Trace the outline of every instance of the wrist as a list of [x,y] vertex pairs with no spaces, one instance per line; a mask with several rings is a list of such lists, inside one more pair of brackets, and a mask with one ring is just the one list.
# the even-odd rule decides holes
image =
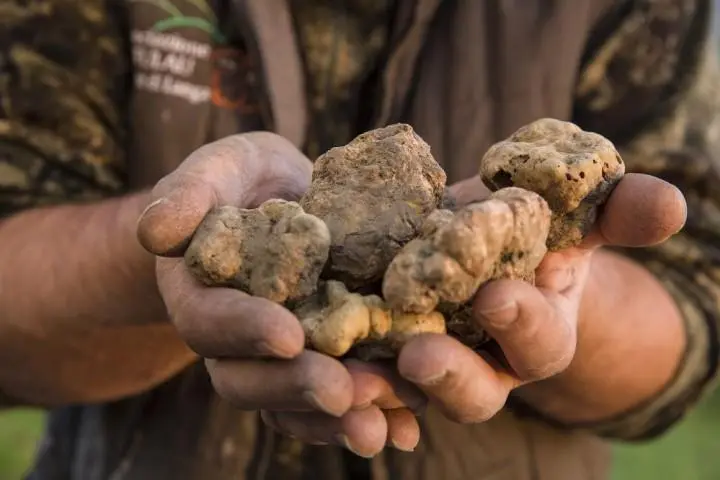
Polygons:
[[[67,222],[78,224],[76,242],[87,247],[77,245],[68,252],[87,263],[87,255],[92,255],[94,265],[81,268],[79,274],[85,277],[85,304],[74,307],[77,320],[100,322],[105,326],[122,326],[164,322],[166,318],[165,308],[158,290],[155,272],[155,257],[142,248],[137,238],[137,221],[150,200],[150,191],[142,191],[85,205],[59,207],[72,210],[58,217],[67,218]],[[105,315],[99,316],[95,313],[100,305],[104,305]]]

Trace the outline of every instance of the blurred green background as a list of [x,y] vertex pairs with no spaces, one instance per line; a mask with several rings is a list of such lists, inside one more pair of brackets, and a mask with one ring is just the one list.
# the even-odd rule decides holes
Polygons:
[[[720,389],[710,396],[680,424],[670,433],[655,442],[638,446],[617,446],[613,480],[720,480]],[[42,413],[30,410],[18,410],[0,414],[0,480],[20,480],[34,453],[43,422]]]

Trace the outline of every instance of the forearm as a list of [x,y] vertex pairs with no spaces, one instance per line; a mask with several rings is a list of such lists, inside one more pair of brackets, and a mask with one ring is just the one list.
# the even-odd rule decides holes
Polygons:
[[135,237],[136,221],[146,203],[147,193],[133,195],[89,205],[70,205],[31,210],[19,214],[0,222],[0,306],[0,390],[11,396],[31,402],[49,404],[99,400],[118,397],[144,389],[164,379],[191,361],[193,357],[166,321],[165,310],[155,285],[153,257],[142,249]]
[[557,377],[524,387],[518,392],[522,398],[544,414],[565,423],[592,422],[609,418],[633,408],[654,397],[667,385],[676,371],[685,348],[685,334],[681,316],[671,296],[651,273],[629,259],[601,250],[594,255],[587,287],[581,305],[576,356],[568,369]]

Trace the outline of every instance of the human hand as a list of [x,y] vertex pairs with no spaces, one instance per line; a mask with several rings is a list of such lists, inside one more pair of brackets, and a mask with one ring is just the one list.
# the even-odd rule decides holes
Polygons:
[[[421,411],[424,398],[454,421],[465,423],[483,422],[494,416],[504,405],[510,392],[518,387],[555,376],[564,371],[573,360],[577,343],[578,330],[582,328],[582,320],[579,316],[580,301],[585,290],[593,254],[602,246],[643,247],[661,242],[680,229],[684,223],[686,212],[684,199],[675,187],[651,176],[628,174],[614,190],[594,230],[579,247],[548,254],[536,272],[536,285],[514,280],[500,280],[484,284],[474,300],[475,321],[495,339],[485,351],[475,352],[447,335],[423,335],[412,340],[402,349],[396,365],[347,362],[354,384],[354,407],[360,409],[372,405],[385,411],[385,416],[365,420],[365,431],[387,432],[395,445],[405,449],[411,449],[420,436],[417,422],[407,409],[408,404]],[[450,188],[460,204],[481,200],[487,192],[476,194],[480,189],[479,179],[471,179]],[[275,423],[281,431],[295,432],[302,413]],[[374,446],[376,452],[383,447],[377,439]]]
[[192,154],[173,172],[161,180],[152,191],[152,201],[138,221],[138,237],[142,245],[157,256],[157,282],[171,320],[184,340],[205,362],[214,386],[220,395],[241,409],[251,410],[320,412],[332,418],[342,415],[350,406],[353,392],[350,374],[339,361],[318,353],[304,350],[304,334],[298,320],[282,306],[229,288],[205,287],[195,280],[186,267],[182,255],[194,232],[209,210],[217,206],[230,205],[249,208],[271,198],[298,199],[310,183],[312,167],[311,162],[286,140],[271,133],[259,132],[232,136],[203,147]]

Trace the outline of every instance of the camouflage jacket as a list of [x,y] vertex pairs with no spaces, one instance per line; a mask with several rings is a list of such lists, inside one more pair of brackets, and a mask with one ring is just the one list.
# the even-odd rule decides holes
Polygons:
[[39,480],[250,479],[531,479],[578,480],[607,478],[608,450],[603,438],[634,440],[656,436],[678,421],[717,375],[720,352],[720,194],[713,191],[719,175],[720,95],[711,0],[394,0],[354,0],[331,2],[293,0],[41,0],[0,3],[0,208],[4,216],[41,205],[94,200],[151,185],[199,145],[225,135],[253,129],[275,130],[313,155],[366,129],[396,121],[410,122],[427,141],[453,181],[475,175],[476,161],[489,146],[525,123],[545,116],[567,119],[607,136],[619,146],[630,170],[655,174],[679,186],[689,200],[686,229],[659,247],[626,252],[656,274],[675,298],[685,318],[689,345],[675,377],[656,398],[608,421],[591,425],[556,425],[515,402],[486,424],[470,426],[453,425],[431,409],[422,419],[423,439],[414,454],[388,451],[369,462],[333,448],[302,445],[268,431],[254,413],[238,412],[215,396],[202,366],[197,365],[149,393],[107,404],[62,408],[53,412],[31,478]]

